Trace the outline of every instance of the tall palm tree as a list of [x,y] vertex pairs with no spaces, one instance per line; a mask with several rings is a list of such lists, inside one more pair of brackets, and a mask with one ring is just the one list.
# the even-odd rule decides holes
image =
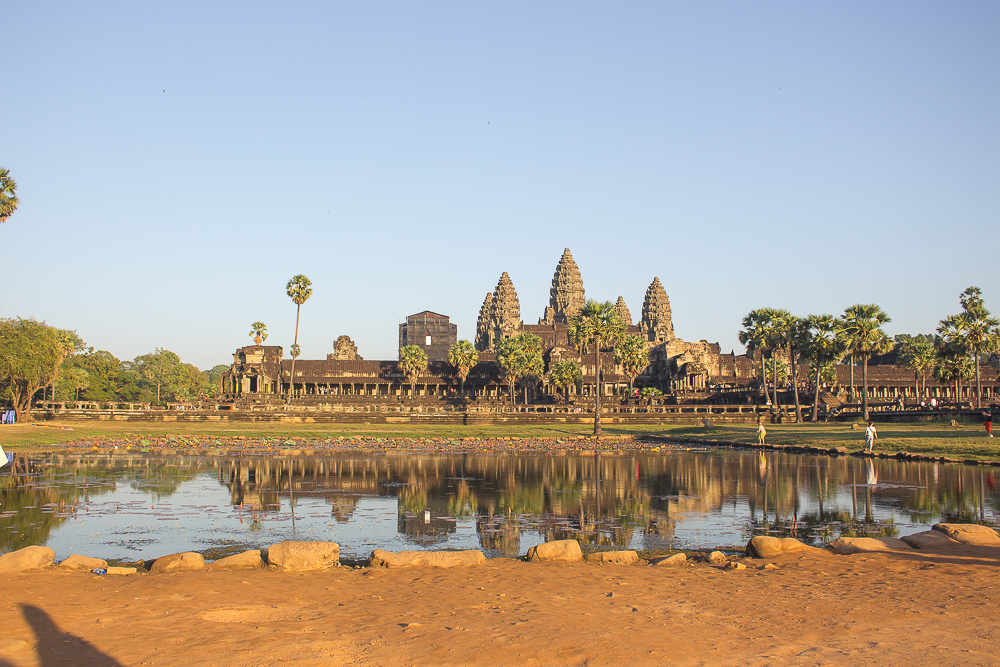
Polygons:
[[798,388],[797,361],[802,355],[808,343],[809,335],[809,327],[807,319],[789,315],[783,327],[784,345],[788,351],[791,369],[796,419],[796,423],[802,423],[802,416]]
[[399,364],[400,368],[411,384],[411,400],[415,398],[415,382],[419,377],[428,367],[428,359],[424,350],[420,347],[416,345],[407,345],[400,349],[399,356]]
[[299,355],[301,351],[297,343],[297,339],[299,328],[299,318],[301,306],[310,298],[312,294],[311,282],[305,275],[300,274],[293,276],[286,285],[286,293],[293,301],[297,305],[296,318],[295,339],[291,350],[292,358],[290,381],[289,389],[286,402],[290,402],[295,379],[294,372],[296,359]]
[[596,387],[594,436],[602,436],[601,411],[601,402],[603,382],[601,363],[601,354],[602,346],[616,346],[625,332],[625,326],[618,314],[616,307],[611,301],[598,302],[588,299],[580,313],[571,318],[569,328],[571,341],[576,345],[584,347],[592,343],[595,354],[595,383]]
[[[751,311],[742,321],[743,330],[739,332],[739,340],[746,348],[748,353],[752,354],[759,349],[763,353],[770,352],[772,361],[772,377],[777,377],[777,354],[785,339],[786,322],[792,316],[787,310],[770,308],[762,308]],[[778,404],[777,389],[777,382],[774,387],[773,409],[777,409]],[[767,390],[766,376],[763,381],[766,396],[770,399]],[[762,359],[763,364],[767,362]]]
[[8,169],[0,167],[0,223],[4,222],[13,215],[18,206],[19,202],[16,192],[17,185],[15,180],[11,177]]
[[962,339],[951,336],[936,336],[934,343],[936,354],[934,376],[939,382],[946,383],[953,382],[957,399],[960,403],[962,399],[962,380],[972,377],[974,373],[974,365],[970,353]]
[[847,346],[846,339],[841,335],[842,323],[832,315],[809,315],[806,319],[808,330],[808,337],[805,349],[806,356],[813,368],[815,375],[814,396],[812,416],[812,422],[818,421],[818,411],[820,387],[822,383],[822,370],[825,366],[842,358]]
[[570,360],[562,360],[555,364],[550,372],[550,381],[559,389],[564,391],[565,402],[568,406],[569,400],[569,388],[575,385],[582,380],[582,372],[579,365],[576,361]]
[[982,409],[981,396],[980,358],[984,354],[989,354],[997,350],[1000,339],[1000,321],[990,315],[983,302],[980,289],[976,287],[968,287],[959,298],[964,312],[959,315],[962,336],[965,340],[966,346],[973,354],[975,362],[976,391],[977,409]]
[[511,406],[515,403],[515,383],[520,378],[521,364],[521,342],[518,337],[503,338],[495,347],[496,363],[500,367],[504,379],[508,386]]
[[268,337],[266,324],[262,322],[258,321],[251,324],[251,330],[249,335],[253,338],[256,345],[261,345]]
[[932,337],[919,334],[915,336],[904,335],[899,337],[900,345],[899,362],[905,367],[914,371],[915,393],[919,400],[926,394],[926,374],[934,368],[937,358]]
[[642,337],[632,334],[624,334],[614,349],[616,363],[620,365],[624,374],[629,378],[629,384],[630,396],[634,389],[634,379],[649,365],[649,351]]
[[528,405],[528,385],[536,386],[544,375],[544,360],[542,356],[543,340],[535,334],[523,333],[517,337],[520,345],[520,352],[518,362],[518,374],[522,381],[522,387],[524,394],[524,404]]
[[881,329],[882,325],[891,322],[891,318],[876,304],[856,304],[845,309],[843,320],[843,332],[848,341],[848,349],[853,357],[861,357],[863,366],[862,380],[863,386],[863,411],[865,420],[869,420],[867,371],[869,359],[873,356],[887,352],[892,349],[892,339]]
[[470,371],[478,362],[478,353],[471,342],[463,339],[456,342],[450,347],[448,355],[448,361],[455,368],[460,380],[460,396],[464,401],[464,384]]

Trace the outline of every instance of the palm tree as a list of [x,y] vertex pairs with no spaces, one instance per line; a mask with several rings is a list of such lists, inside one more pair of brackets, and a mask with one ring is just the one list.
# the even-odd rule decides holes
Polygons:
[[808,321],[804,318],[797,317],[790,314],[783,325],[784,345],[788,351],[790,360],[795,407],[796,423],[802,423],[802,416],[798,388],[797,361],[803,354],[805,348],[808,344],[809,332]]
[[649,353],[645,341],[639,336],[632,334],[624,334],[615,348],[615,362],[621,366],[623,374],[629,378],[629,385],[630,397],[634,390],[634,379],[649,365]]
[[266,324],[262,322],[258,321],[251,324],[251,331],[249,335],[253,338],[256,345],[261,345],[268,337]]
[[544,377],[544,361],[542,355],[543,340],[535,334],[523,333],[518,336],[520,351],[518,362],[518,374],[522,381],[522,388],[524,392],[524,404],[528,404],[528,388],[529,380],[534,387]]
[[846,341],[841,334],[842,324],[838,319],[831,315],[809,315],[806,319],[808,330],[808,336],[805,348],[805,355],[814,369],[815,379],[812,422],[818,421],[818,411],[820,387],[822,383],[822,371],[825,366],[840,359],[843,355],[847,346]]
[[962,393],[962,380],[972,377],[974,373],[974,364],[969,352],[965,345],[964,340],[955,337],[937,336],[934,342],[937,357],[934,370],[935,379],[943,383],[954,383],[957,400],[961,403]]
[[[770,308],[752,310],[742,321],[743,331],[739,331],[739,340],[741,344],[745,345],[748,353],[752,354],[759,349],[763,353],[770,352],[772,360],[772,376],[776,376],[777,354],[785,339],[785,327],[787,319],[792,316],[787,310]],[[778,402],[777,391],[777,383],[775,383],[774,392],[773,409],[777,409]],[[764,381],[765,395],[768,395],[766,377]]]
[[869,420],[867,372],[869,359],[873,356],[887,352],[892,349],[892,339],[881,329],[882,325],[891,322],[891,318],[876,304],[856,304],[845,309],[843,320],[843,332],[848,341],[848,349],[853,357],[861,357],[863,366],[862,380],[863,384],[863,411],[865,420]]
[[471,342],[463,339],[456,342],[449,348],[448,359],[449,363],[455,368],[460,380],[460,396],[464,401],[464,384],[470,371],[478,362],[478,353]]
[[415,383],[421,374],[428,369],[428,361],[426,353],[422,348],[416,345],[407,345],[400,349],[399,354],[399,365],[401,370],[411,384],[411,401],[415,396]]
[[601,363],[601,353],[602,345],[617,346],[625,332],[625,326],[620,317],[614,304],[609,301],[600,302],[588,300],[579,314],[571,318],[569,326],[570,339],[577,346],[585,347],[589,344],[593,344],[595,353],[595,387],[596,385],[594,435],[602,436],[601,411],[601,401],[603,382]]
[[931,336],[919,335],[914,336],[902,335],[897,337],[900,343],[899,362],[905,367],[914,371],[915,395],[921,399],[926,393],[926,374],[934,368],[937,358]]
[[968,287],[959,298],[964,312],[959,315],[960,321],[960,328],[967,347],[973,354],[975,361],[976,393],[977,409],[982,409],[981,398],[980,358],[984,354],[989,354],[997,350],[1000,339],[1000,321],[990,315],[989,311],[985,308],[981,295],[981,290],[977,287]]
[[517,337],[502,339],[497,345],[495,350],[496,356],[496,362],[502,371],[503,377],[508,386],[511,405],[513,406],[515,393],[514,389],[515,383],[520,378],[520,366],[521,344]]
[[13,215],[18,206],[19,201],[16,195],[17,184],[10,176],[8,169],[0,167],[0,223],[4,222]]
[[559,389],[564,391],[565,402],[568,406],[569,400],[569,388],[575,385],[582,380],[582,372],[578,363],[572,360],[564,360],[556,363],[552,368],[550,375],[550,381]]
[[301,306],[310,298],[312,293],[311,282],[305,275],[299,274],[289,280],[286,286],[286,293],[293,301],[297,305],[296,318],[295,339],[291,349],[292,359],[289,390],[287,395],[286,402],[290,402],[294,385],[294,377],[295,362],[301,351],[297,343],[297,339],[299,328],[299,317]]

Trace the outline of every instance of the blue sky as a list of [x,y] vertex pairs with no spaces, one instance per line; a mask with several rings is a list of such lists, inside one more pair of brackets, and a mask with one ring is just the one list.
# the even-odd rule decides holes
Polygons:
[[564,247],[572,248],[590,298],[625,299],[637,319],[646,287],[658,275],[671,299],[677,336],[736,348],[741,316],[757,306],[785,307],[798,314],[838,313],[854,302],[877,302],[894,318],[888,332],[931,332],[940,318],[958,310],[958,293],[978,284],[992,310],[1000,312],[1000,281],[995,259],[1000,239],[1000,4],[995,2],[679,3],[65,3],[9,3],[4,9],[5,84],[0,109],[0,162],[17,179],[22,206],[0,229],[0,317],[32,316],[78,332],[88,343],[127,359],[163,346],[202,368],[229,361],[256,319],[268,323],[271,344],[292,345],[295,310],[283,287],[294,273],[311,277],[315,296],[303,307],[300,337],[304,358],[325,358],[338,334],[351,335],[365,358],[395,358],[399,320],[424,308],[447,314],[471,340],[480,304],[505,270],[511,274],[527,324],[544,314],[552,273]]

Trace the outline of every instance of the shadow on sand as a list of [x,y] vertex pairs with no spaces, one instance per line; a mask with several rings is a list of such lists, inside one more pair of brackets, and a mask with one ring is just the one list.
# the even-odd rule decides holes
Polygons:
[[[21,604],[20,608],[24,618],[31,627],[37,641],[36,650],[40,667],[53,667],[57,665],[77,665],[111,667],[123,667],[121,663],[92,646],[87,640],[61,630],[46,612],[39,608],[31,605]],[[11,663],[0,659],[0,667],[14,667]]]

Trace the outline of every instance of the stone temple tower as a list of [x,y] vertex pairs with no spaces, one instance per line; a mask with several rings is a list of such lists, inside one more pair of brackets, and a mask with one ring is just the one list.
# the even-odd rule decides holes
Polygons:
[[545,310],[544,316],[538,320],[540,325],[550,325],[558,323],[568,323],[569,319],[579,313],[585,305],[585,292],[580,272],[568,248],[566,248],[556,268],[550,292],[550,304]]
[[518,335],[523,327],[523,323],[520,318],[520,308],[518,296],[509,275],[505,271],[501,277],[494,292],[487,296],[481,309],[478,320],[475,347],[481,351],[492,350],[500,340]]
[[642,334],[649,342],[656,343],[670,342],[675,338],[670,305],[668,297],[658,277],[655,277],[645,294],[640,325]]
[[624,323],[626,327],[632,327],[632,320],[630,312],[622,296],[619,296],[615,305],[616,310],[619,317]]

